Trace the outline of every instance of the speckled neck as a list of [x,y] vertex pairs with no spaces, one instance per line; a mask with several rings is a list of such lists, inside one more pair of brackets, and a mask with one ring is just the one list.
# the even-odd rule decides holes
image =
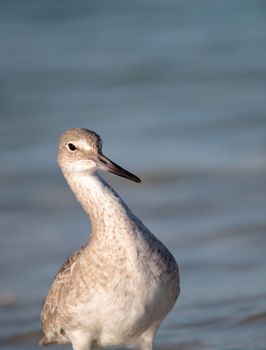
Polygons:
[[[90,217],[92,229],[92,235],[106,235],[117,230],[116,234],[127,232],[129,227],[136,226],[136,218],[128,207],[119,196],[97,173],[91,174],[71,174],[63,171],[65,177],[77,199],[81,204],[84,210],[88,215]],[[115,229],[119,226],[119,230]]]

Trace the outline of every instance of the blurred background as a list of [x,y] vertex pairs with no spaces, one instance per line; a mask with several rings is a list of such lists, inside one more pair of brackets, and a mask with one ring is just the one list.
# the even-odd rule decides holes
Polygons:
[[156,338],[157,349],[172,350],[217,349],[221,350],[244,349],[262,350],[266,348],[266,116],[266,5],[264,1],[211,0],[117,1],[58,1],[48,0],[0,1],[0,142],[1,148],[0,191],[0,348],[5,349],[36,349],[40,332],[39,317],[42,303],[54,275],[67,256],[87,240],[89,229],[88,220],[65,182],[56,162],[58,137],[70,127],[87,127],[102,135],[106,155],[141,178],[143,182],[139,185],[111,175],[104,176],[148,227],[171,249],[180,265],[182,291],[177,304],[162,326]]

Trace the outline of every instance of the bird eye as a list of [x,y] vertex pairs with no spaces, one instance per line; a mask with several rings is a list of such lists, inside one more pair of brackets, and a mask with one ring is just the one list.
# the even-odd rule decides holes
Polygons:
[[77,150],[76,146],[72,143],[68,143],[67,146],[69,150],[73,152],[73,151]]

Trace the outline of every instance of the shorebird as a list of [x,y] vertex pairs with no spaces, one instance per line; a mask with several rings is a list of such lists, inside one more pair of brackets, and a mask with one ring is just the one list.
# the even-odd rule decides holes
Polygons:
[[101,137],[93,131],[78,128],[68,130],[62,135],[59,143],[58,162],[69,185],[91,221],[92,232],[86,244],[68,258],[55,277],[45,300],[41,315],[41,321],[44,334],[39,345],[54,343],[64,344],[71,343],[74,350],[88,350],[119,345],[130,345],[141,350],[152,350],[155,335],[159,326],[174,304],[179,294],[179,276],[177,263],[169,251],[132,212],[119,196],[98,174],[98,170],[105,170],[138,183],[141,179],[119,166],[103,155]]

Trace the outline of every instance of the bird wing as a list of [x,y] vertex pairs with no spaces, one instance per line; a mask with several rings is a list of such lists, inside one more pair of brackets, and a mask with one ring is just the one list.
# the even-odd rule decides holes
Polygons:
[[76,265],[86,245],[84,245],[78,250],[73,253],[64,263],[58,271],[55,277],[45,300],[43,306],[41,314],[41,321],[42,327],[47,338],[53,341],[59,334],[57,333],[61,331],[60,326],[61,322],[59,321],[63,318],[66,322],[68,317],[66,305],[66,299],[67,295],[71,292],[73,284],[75,283],[75,273],[73,273],[75,265]]

